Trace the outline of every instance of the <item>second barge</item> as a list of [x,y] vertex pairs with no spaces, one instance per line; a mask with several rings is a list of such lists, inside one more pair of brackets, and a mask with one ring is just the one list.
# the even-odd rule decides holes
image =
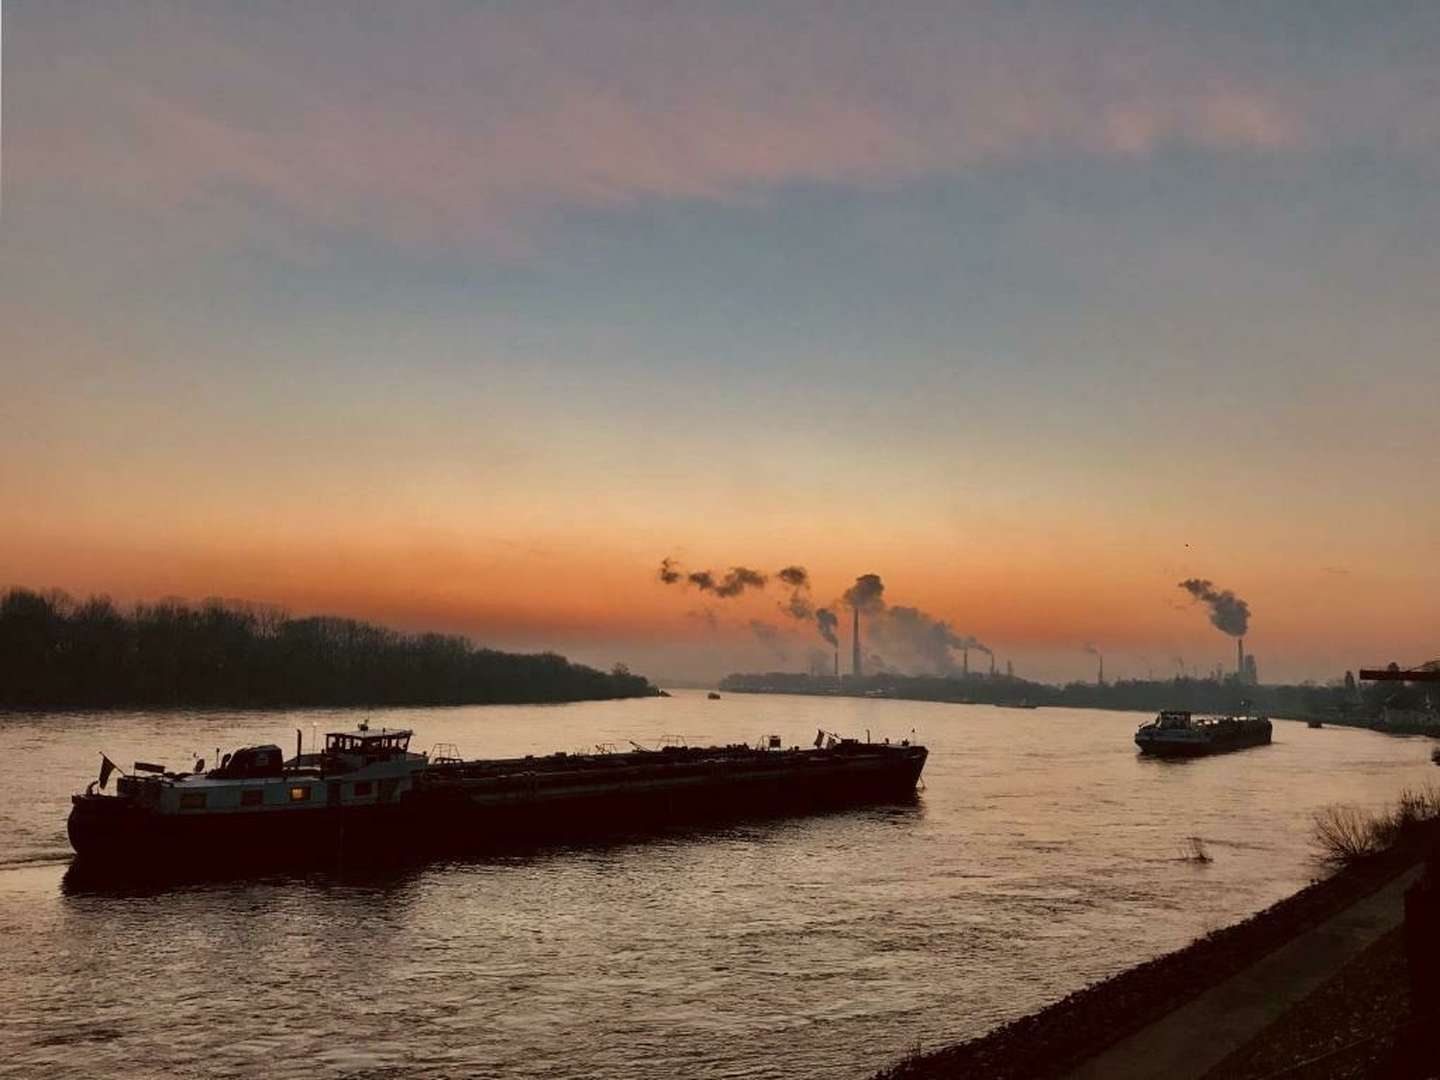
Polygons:
[[1166,757],[1194,757],[1226,752],[1271,743],[1272,724],[1267,717],[1196,716],[1187,711],[1170,710],[1159,713],[1154,721],[1140,727],[1136,732],[1135,741],[1142,754]]

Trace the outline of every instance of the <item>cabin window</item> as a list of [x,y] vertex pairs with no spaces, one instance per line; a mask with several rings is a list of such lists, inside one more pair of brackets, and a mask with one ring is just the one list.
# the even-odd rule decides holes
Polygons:
[[258,806],[263,804],[263,789],[243,789],[241,793],[241,806]]
[[179,808],[183,810],[190,809],[203,809],[206,805],[206,794],[202,792],[190,792],[180,794]]
[[289,793],[290,802],[300,802],[309,801],[311,797],[311,787],[307,785],[290,786]]
[[369,781],[355,782],[353,789],[354,796],[359,797],[365,797],[371,795],[372,791],[372,783]]

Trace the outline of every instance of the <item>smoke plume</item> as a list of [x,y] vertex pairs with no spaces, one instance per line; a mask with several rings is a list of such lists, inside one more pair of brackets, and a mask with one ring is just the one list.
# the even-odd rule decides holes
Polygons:
[[1205,579],[1192,578],[1180,582],[1178,587],[1188,591],[1195,600],[1204,602],[1209,608],[1211,624],[1230,636],[1243,637],[1247,633],[1250,610],[1247,603],[1229,590],[1216,590],[1212,582]]
[[842,599],[845,605],[865,612],[883,610],[884,606],[883,596],[884,584],[877,574],[864,574],[857,578],[854,585],[845,592]]
[[767,581],[766,575],[759,571],[743,566],[733,566],[721,578],[709,569],[685,572],[673,557],[662,558],[657,575],[659,581],[666,585],[673,585],[681,582],[723,599],[739,596],[748,589],[763,589]]
[[1086,642],[1083,647],[1083,651],[1090,655],[1101,656],[1101,653],[1094,644],[1090,642]]
[[936,618],[914,607],[892,606],[870,620],[871,640],[885,651],[890,666],[898,669],[946,675],[955,669],[954,652],[958,650],[973,649],[990,655],[991,650],[972,636],[958,633],[948,622]]
[[722,598],[729,598],[740,595],[748,588],[762,589],[768,580],[763,573],[750,568],[737,566],[730,569],[726,574],[723,580],[713,586],[715,595]]
[[810,583],[808,573],[804,566],[792,565],[781,569],[776,575],[784,584],[793,588],[808,588]]
[[813,606],[808,595],[798,590],[791,594],[788,600],[779,605],[781,611],[791,618],[802,621],[810,619],[815,613]]
[[951,646],[954,648],[965,649],[969,650],[973,649],[983,654],[993,656],[993,652],[991,648],[972,636],[967,635],[958,639],[956,643]]
[[867,662],[870,671],[906,671],[920,673],[949,674],[956,670],[955,652],[970,648],[990,655],[992,650],[973,636],[960,633],[949,623],[912,606],[887,606],[884,599],[884,583],[877,573],[858,576],[853,586],[844,593],[840,603],[866,616],[866,644],[871,650]]
[[810,582],[808,572],[803,566],[791,565],[783,568],[777,572],[776,577],[791,589],[788,599],[779,605],[781,611],[791,618],[801,621],[809,620],[815,613],[810,597]]
[[[951,624],[913,606],[887,606],[884,596],[885,586],[879,574],[861,574],[839,600],[823,608],[814,606],[811,579],[806,567],[793,563],[776,570],[772,577],[789,592],[777,605],[781,613],[799,623],[812,621],[820,637],[831,649],[840,647],[838,611],[848,608],[859,613],[865,621],[864,646],[869,654],[868,669],[875,672],[888,671],[949,675],[958,669],[956,657],[961,650],[972,650],[993,656],[991,649],[973,636],[957,631]],[[674,557],[662,558],[657,577],[662,584],[692,588],[721,600],[736,597],[750,590],[764,590],[770,578],[763,572],[746,566],[733,566],[722,576],[709,569],[686,571]],[[780,655],[785,630],[756,618],[748,623],[752,635]],[[716,624],[715,613],[707,608],[692,614],[712,627]]]

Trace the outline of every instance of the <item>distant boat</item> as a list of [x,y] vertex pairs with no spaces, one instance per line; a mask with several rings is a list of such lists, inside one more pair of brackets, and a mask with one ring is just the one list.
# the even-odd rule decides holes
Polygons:
[[1322,721],[1318,719],[1312,718],[1307,721],[1307,727],[1314,729],[1319,729],[1323,727]]
[[1139,728],[1134,740],[1143,754],[1166,757],[1193,757],[1225,752],[1271,743],[1272,724],[1266,717],[1194,716],[1189,711],[1167,710],[1159,713],[1154,721]]
[[712,691],[707,694],[707,698],[710,700],[721,700],[721,695],[717,692]]

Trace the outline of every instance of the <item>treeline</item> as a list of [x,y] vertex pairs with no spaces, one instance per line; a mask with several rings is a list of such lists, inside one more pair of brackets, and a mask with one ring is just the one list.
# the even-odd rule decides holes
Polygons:
[[182,601],[146,603],[122,610],[103,596],[77,602],[61,593],[41,593],[17,588],[0,595],[0,709],[106,708],[187,706],[274,707],[546,703],[648,696],[659,692],[645,679],[618,665],[609,674],[571,662],[556,654],[518,655],[474,646],[466,637],[432,633],[408,634],[355,620],[324,616],[294,619],[277,610],[211,600],[194,606]]
[[1023,704],[1149,711],[1180,709],[1196,712],[1235,713],[1248,709],[1276,717],[1311,718],[1366,724],[1379,721],[1386,710],[1426,710],[1429,693],[1424,685],[1390,682],[1357,684],[1352,675],[1328,685],[1248,685],[1231,676],[1219,680],[1183,677],[1161,680],[1122,680],[1103,684],[1075,682],[1061,687],[1007,675],[929,676],[879,674],[858,679],[779,672],[729,675],[720,684],[720,689],[738,692],[766,692],[889,697],[903,699],[985,704]]

